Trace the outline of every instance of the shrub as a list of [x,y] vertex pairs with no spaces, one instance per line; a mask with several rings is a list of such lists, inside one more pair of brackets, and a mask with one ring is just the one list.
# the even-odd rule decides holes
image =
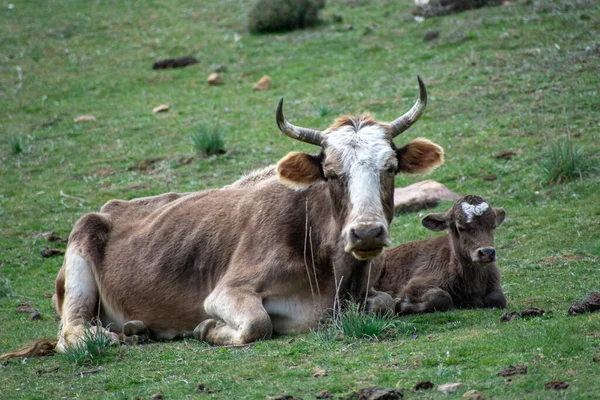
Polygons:
[[318,13],[325,5],[325,0],[253,0],[248,12],[248,27],[250,31],[256,33],[278,31],[289,31],[316,25],[318,21]]
[[209,126],[211,125],[201,125],[199,131],[199,132],[191,136],[192,143],[198,152],[205,155],[216,155],[225,153],[224,146],[224,129],[218,125]]
[[550,142],[544,152],[543,157],[538,163],[545,175],[545,183],[550,184],[555,183],[559,183],[573,179],[580,178],[585,174],[595,169],[594,159],[586,156],[581,148],[575,148],[569,136],[568,138]]

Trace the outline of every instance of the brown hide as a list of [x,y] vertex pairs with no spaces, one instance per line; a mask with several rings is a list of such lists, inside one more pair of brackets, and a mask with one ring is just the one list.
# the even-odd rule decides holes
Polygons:
[[465,196],[459,200],[447,214],[431,214],[424,219],[423,225],[431,224],[434,217],[442,226],[429,228],[435,230],[448,229],[449,233],[430,239],[402,244],[384,253],[384,268],[376,289],[389,293],[399,301],[395,309],[400,313],[426,312],[456,308],[498,307],[504,309],[506,302],[500,284],[500,271],[495,261],[482,262],[471,257],[472,253],[480,249],[493,249],[493,235],[495,227],[501,224],[505,215],[504,210],[490,208],[480,216],[475,215],[469,223],[460,205],[466,202],[470,204],[481,204],[484,200],[476,196]]

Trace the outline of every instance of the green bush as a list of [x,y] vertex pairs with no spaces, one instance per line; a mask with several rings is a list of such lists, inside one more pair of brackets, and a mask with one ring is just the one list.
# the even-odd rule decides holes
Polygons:
[[19,154],[23,152],[23,147],[22,138],[19,136],[12,136],[8,138],[7,137],[6,141],[9,146],[10,147],[13,154]]
[[331,319],[312,332],[313,338],[320,343],[324,343],[338,340],[342,338],[353,339],[380,339],[390,333],[394,325],[390,315],[379,315],[375,313],[363,311],[361,304],[353,303],[347,303],[342,311],[338,311],[334,313]]
[[80,342],[66,347],[64,355],[65,359],[70,363],[76,365],[85,365],[98,364],[100,359],[108,353],[112,345],[109,337],[106,336],[100,326],[95,327],[89,326],[85,328],[82,339]]
[[221,126],[215,125],[201,125],[199,131],[199,132],[191,136],[191,140],[197,151],[204,155],[216,155],[225,153],[224,144],[224,130]]
[[582,178],[584,174],[588,173],[595,170],[595,160],[586,156],[582,149],[574,147],[570,138],[566,138],[550,142],[544,152],[543,157],[538,163],[545,176],[545,183],[549,184],[565,182],[573,179]]
[[318,21],[318,13],[325,5],[325,0],[253,0],[248,12],[248,27],[251,32],[259,33],[277,31],[290,31],[296,29],[300,29],[316,25]]

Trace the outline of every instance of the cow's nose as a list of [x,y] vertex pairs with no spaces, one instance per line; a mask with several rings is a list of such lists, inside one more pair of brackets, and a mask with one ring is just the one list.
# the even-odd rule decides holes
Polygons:
[[379,238],[383,233],[383,227],[378,225],[373,227],[363,229],[361,228],[353,228],[351,231],[352,236],[357,240],[355,241],[360,241],[371,240]]
[[480,260],[490,262],[495,261],[496,257],[496,253],[494,248],[483,248],[478,250],[478,253]]

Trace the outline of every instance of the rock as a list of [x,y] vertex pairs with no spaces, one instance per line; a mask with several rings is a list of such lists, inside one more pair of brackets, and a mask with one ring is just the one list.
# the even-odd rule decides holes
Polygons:
[[90,115],[84,115],[74,118],[74,122],[78,123],[81,122],[92,121],[96,121],[96,119],[94,116]]
[[162,394],[161,393],[157,393],[152,396],[152,400],[162,400],[164,398]]
[[453,393],[462,387],[462,383],[450,383],[446,384],[443,384],[438,386],[437,391],[444,394],[449,394]]
[[326,370],[316,367],[313,371],[313,375],[311,375],[315,378],[319,378],[325,376],[327,376],[327,374]]
[[259,91],[263,91],[270,90],[271,88],[272,80],[269,75],[264,75],[264,76],[260,78],[260,80],[256,82],[253,86],[253,90]]
[[510,365],[510,366],[501,371],[497,374],[499,376],[506,377],[515,375],[520,374],[527,374],[527,366],[525,365],[520,365],[514,366]]
[[198,63],[198,61],[195,57],[189,56],[174,58],[165,59],[157,61],[152,65],[152,69],[156,70],[157,69],[180,68],[184,67]]
[[589,311],[587,305],[584,303],[579,302],[575,302],[568,310],[568,315],[578,315],[586,313]]
[[418,211],[424,209],[432,208],[438,205],[441,200],[457,201],[461,196],[450,190],[442,184],[433,180],[426,180],[401,188],[396,188],[394,192],[394,212],[398,213]]
[[357,395],[359,400],[395,400],[403,398],[403,393],[401,390],[393,389],[384,389],[377,387],[367,387],[369,388],[364,388],[358,391]]
[[154,114],[168,111],[170,108],[170,106],[166,104],[162,104],[153,108],[152,113]]
[[208,84],[211,85],[219,85],[223,84],[223,82],[221,74],[217,73],[211,73],[207,79]]

